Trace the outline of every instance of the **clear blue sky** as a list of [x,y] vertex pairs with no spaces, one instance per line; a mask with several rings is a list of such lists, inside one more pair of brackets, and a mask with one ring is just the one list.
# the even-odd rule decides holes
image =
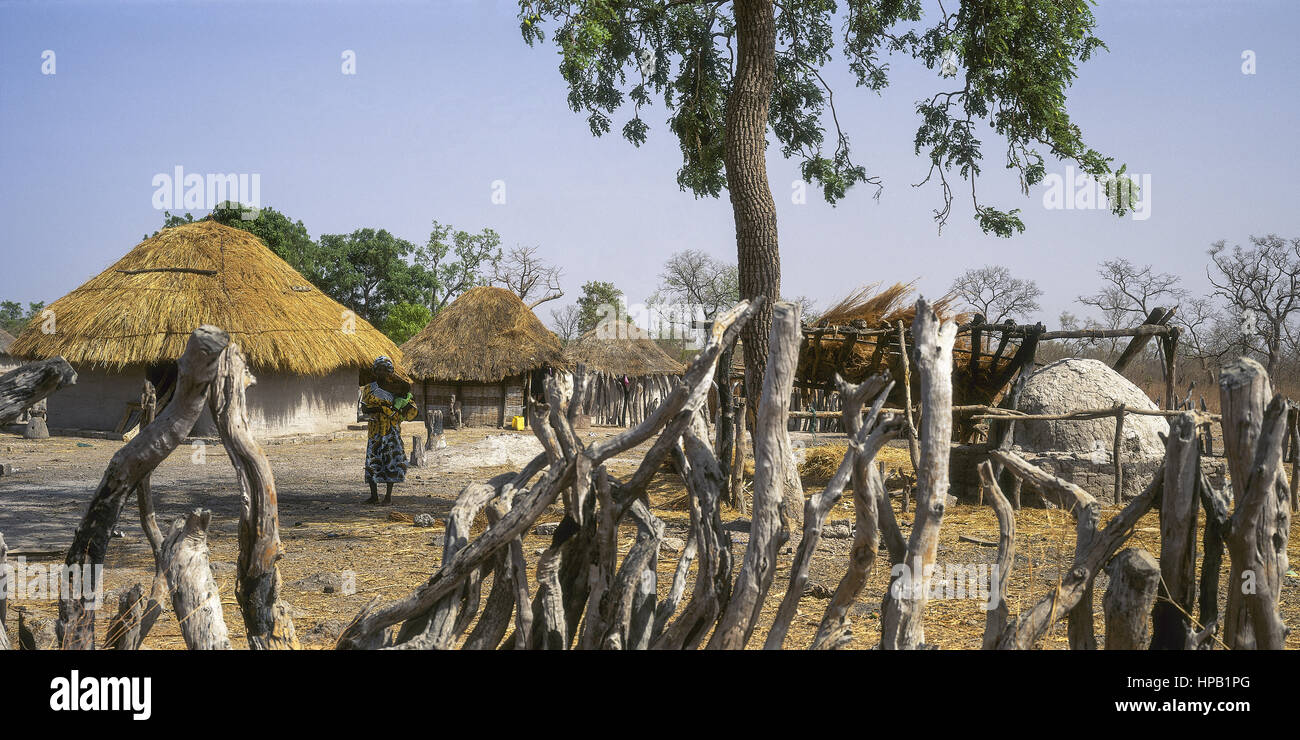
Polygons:
[[[514,3],[501,0],[429,2],[0,3],[0,299],[53,301],[114,261],[163,221],[152,203],[154,174],[174,171],[259,173],[262,202],[305,222],[313,237],[372,225],[423,243],[433,219],[471,230],[494,227],[508,244],[538,245],[545,256],[564,267],[568,302],[586,279],[611,280],[637,302],[654,290],[662,261],[676,250],[695,247],[734,260],[731,213],[728,200],[698,200],[678,190],[674,179],[680,156],[659,107],[649,112],[650,143],[637,150],[616,135],[593,139],[582,116],[569,112],[553,46],[526,47],[519,35]],[[987,139],[983,201],[1022,209],[1028,231],[1009,240],[984,235],[972,224],[969,200],[961,196],[942,235],[930,217],[940,198],[935,187],[915,188],[926,168],[912,153],[914,102],[942,85],[935,73],[899,57],[891,85],[881,96],[855,89],[840,61],[830,67],[841,121],[854,140],[857,158],[886,181],[879,204],[862,188],[833,209],[812,193],[804,206],[789,202],[797,168],[772,150],[770,176],[778,203],[785,295],[810,295],[822,308],[865,282],[919,279],[926,294],[939,294],[962,268],[1001,261],[1045,288],[1043,319],[1052,325],[1078,294],[1096,289],[1095,263],[1117,255],[1184,274],[1191,288],[1204,286],[1205,250],[1210,242],[1272,232],[1300,237],[1300,48],[1300,4],[1290,0],[1105,0],[1098,6],[1099,34],[1111,48],[1084,66],[1070,97],[1070,110],[1092,145],[1151,178],[1151,218],[1119,220],[1100,211],[1046,210],[1040,188],[1024,198],[1001,167],[1002,144]],[[342,52],[356,52],[357,75],[341,74]],[[56,52],[56,75],[41,74],[43,50]],[[1256,53],[1257,74],[1242,75],[1242,51]],[[491,183],[506,184],[506,204],[493,205]]]

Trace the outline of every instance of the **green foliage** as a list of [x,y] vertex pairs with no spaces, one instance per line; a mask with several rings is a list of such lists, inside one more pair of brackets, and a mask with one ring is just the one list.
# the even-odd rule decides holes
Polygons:
[[32,321],[38,318],[45,306],[45,302],[29,302],[25,313],[20,302],[6,300],[0,302],[0,328],[12,335],[16,336]]
[[322,235],[320,239],[320,254],[322,258],[322,269],[319,277],[321,289],[361,317],[374,324],[382,324],[394,304],[422,302],[430,295],[436,283],[425,267],[410,264],[406,259],[415,252],[415,246],[410,242],[395,236],[383,229],[360,228],[347,235]]
[[[1072,163],[1102,181],[1111,171],[1111,159],[1086,146],[1066,110],[1066,91],[1077,75],[1077,65],[1105,46],[1094,35],[1093,0],[956,0],[956,7],[925,20],[921,0],[785,0],[775,5],[776,68],[768,122],[784,156],[798,160],[803,179],[820,187],[827,202],[836,203],[857,183],[881,186],[881,181],[853,160],[849,138],[835,119],[832,94],[821,73],[837,49],[859,86],[877,92],[888,85],[889,55],[910,58],[935,71],[949,58],[956,63],[958,77],[916,106],[920,121],[914,140],[915,152],[930,160],[925,182],[938,179],[943,205],[934,212],[940,228],[948,219],[953,199],[952,173],[969,182],[975,220],[984,231],[1006,237],[1025,229],[1017,210],[1002,210],[980,203],[975,187],[984,157],[977,127],[986,126],[1006,141],[1006,167],[1017,171],[1024,194],[1045,176],[1045,154]],[[699,196],[718,196],[726,185],[723,153],[727,99],[731,89],[736,29],[733,2],[666,3],[662,0],[520,0],[519,19],[524,40],[531,45],[546,41],[545,26],[560,52],[560,72],[568,84],[569,107],[586,115],[594,136],[611,132],[615,113],[630,107],[621,135],[637,147],[647,139],[650,127],[642,111],[660,97],[682,152],[678,186]],[[1125,203],[1112,209],[1122,216]]]
[[577,335],[580,336],[595,328],[602,320],[606,320],[617,313],[625,315],[624,300],[624,293],[609,282],[591,281],[582,285],[582,294],[576,302],[578,311]]
[[402,302],[394,305],[389,309],[387,315],[378,328],[395,343],[400,345],[422,329],[432,319],[432,313],[428,307],[422,304]]
[[502,258],[499,235],[489,227],[475,234],[444,225],[435,220],[427,244],[414,250],[414,263],[428,274],[430,283],[426,294],[426,302],[434,315],[467,289],[488,284],[490,271]]

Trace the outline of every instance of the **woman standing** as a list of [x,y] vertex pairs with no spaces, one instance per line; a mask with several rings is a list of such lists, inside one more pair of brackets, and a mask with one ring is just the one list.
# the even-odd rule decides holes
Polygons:
[[372,367],[376,380],[361,389],[363,409],[369,414],[365,477],[371,493],[368,504],[379,504],[377,484],[383,482],[386,486],[386,494],[382,504],[390,505],[393,485],[404,481],[408,463],[404,450],[401,434],[401,422],[415,419],[418,411],[412,402],[410,384],[396,374],[393,362],[386,356],[379,356],[374,362]]

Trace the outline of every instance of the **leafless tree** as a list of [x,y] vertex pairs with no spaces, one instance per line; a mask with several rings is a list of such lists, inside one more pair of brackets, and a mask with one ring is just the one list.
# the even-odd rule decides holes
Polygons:
[[1178,304],[1188,293],[1179,285],[1181,278],[1169,273],[1157,273],[1151,264],[1139,267],[1123,258],[1103,261],[1097,272],[1104,285],[1098,292],[1091,295],[1080,296],[1078,300],[1081,304],[1098,308],[1102,313],[1103,321],[1107,328],[1124,328],[1142,323],[1153,308],[1165,304],[1172,306]]
[[[1159,306],[1174,307],[1189,294],[1179,285],[1181,278],[1173,274],[1156,272],[1152,265],[1137,266],[1122,257],[1102,262],[1097,272],[1104,286],[1094,294],[1079,296],[1078,303],[1100,309],[1101,322],[1089,321],[1087,328],[1118,329],[1141,324],[1155,307]],[[1103,340],[1110,354],[1117,352],[1121,340]],[[1159,345],[1153,342],[1155,352],[1159,353]]]
[[700,250],[684,250],[673,254],[666,262],[660,276],[661,284],[649,302],[658,303],[677,302],[699,307],[706,319],[711,320],[721,311],[726,309],[738,302],[739,282],[736,266],[714,257]]
[[539,248],[517,246],[509,250],[501,260],[495,263],[491,280],[493,284],[500,284],[514,292],[532,309],[543,303],[558,299],[564,295],[560,282],[563,273],[560,267],[548,263],[537,254]]
[[1211,372],[1212,362],[1215,364],[1234,348],[1230,342],[1226,343],[1223,330],[1227,323],[1223,308],[1210,297],[1186,296],[1180,305],[1173,320],[1182,330],[1180,343],[1186,356],[1200,363],[1203,371]]
[[1009,269],[1000,265],[986,265],[980,268],[968,269],[956,278],[950,288],[950,292],[958,296],[970,307],[985,317],[987,321],[997,323],[1009,318],[1025,319],[1031,313],[1041,309],[1037,299],[1044,294],[1034,281],[1013,277]]
[[581,311],[576,305],[571,304],[561,309],[552,309],[550,313],[552,318],[552,327],[564,346],[579,336],[579,327],[581,319]]
[[1263,237],[1250,237],[1251,247],[1233,246],[1230,251],[1223,240],[1214,243],[1209,251],[1212,269],[1207,268],[1207,275],[1217,295],[1223,298],[1242,315],[1242,335],[1257,335],[1262,342],[1269,375],[1275,375],[1285,344],[1295,342],[1297,329],[1292,322],[1293,317],[1300,315],[1300,238],[1287,239],[1271,234]]

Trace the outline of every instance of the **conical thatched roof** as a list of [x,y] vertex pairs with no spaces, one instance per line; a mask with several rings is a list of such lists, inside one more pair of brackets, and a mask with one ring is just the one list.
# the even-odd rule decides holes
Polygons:
[[54,314],[56,332],[43,334],[40,321],[31,323],[11,346],[12,354],[39,359],[61,355],[70,362],[118,368],[128,364],[170,361],[180,357],[191,332],[201,324],[214,324],[230,333],[254,368],[320,376],[342,367],[368,367],[377,355],[387,355],[400,362],[400,351],[390,340],[364,320],[350,315],[342,305],[323,294],[252,234],[208,220],[166,229],[139,244],[112,266],[48,307]]
[[402,346],[406,369],[414,379],[492,383],[542,367],[563,365],[560,341],[513,292],[499,287],[484,286],[470,289],[441,311],[419,332]]
[[616,375],[626,374],[633,377],[645,375],[678,375],[684,372],[684,366],[672,358],[650,338],[646,331],[629,322],[621,325],[611,321],[598,326],[568,345],[564,352],[565,361],[572,366],[582,362],[589,370]]

